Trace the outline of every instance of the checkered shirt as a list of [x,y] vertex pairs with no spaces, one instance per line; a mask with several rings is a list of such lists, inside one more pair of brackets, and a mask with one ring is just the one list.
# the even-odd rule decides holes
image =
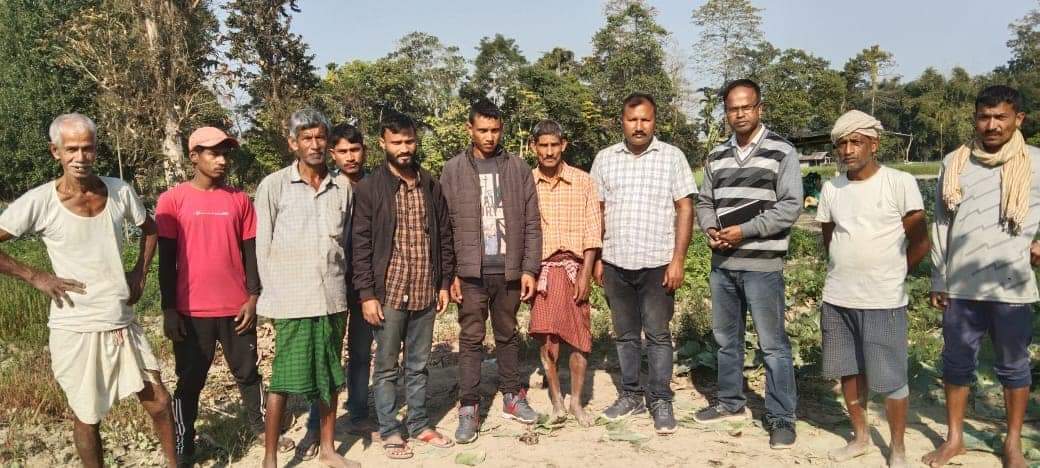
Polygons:
[[570,252],[581,258],[587,249],[597,249],[602,247],[602,217],[599,199],[593,180],[587,173],[561,162],[558,175],[555,179],[544,176],[537,167],[533,171],[538,196],[542,233],[542,259],[546,260],[558,251]]
[[598,189],[599,198],[604,204],[604,232],[602,256],[603,260],[617,267],[630,270],[659,267],[670,263],[674,247],[676,210],[674,202],[698,192],[691,169],[682,151],[655,138],[644,152],[637,155],[628,150],[624,141],[602,150],[596,156],[590,173]]
[[423,191],[417,180],[412,186],[401,180],[395,198],[396,225],[393,241],[393,249],[386,274],[386,305],[395,309],[413,311],[424,310],[434,303],[435,298],[430,259],[430,240],[427,232],[426,209]]
[[274,319],[314,317],[341,312],[348,309],[346,272],[347,262],[346,254],[348,218],[350,214],[352,187],[328,174],[316,190],[303,180],[295,163],[269,175],[258,186],[254,202],[257,215],[256,249],[258,268],[263,289],[257,305],[257,314]]

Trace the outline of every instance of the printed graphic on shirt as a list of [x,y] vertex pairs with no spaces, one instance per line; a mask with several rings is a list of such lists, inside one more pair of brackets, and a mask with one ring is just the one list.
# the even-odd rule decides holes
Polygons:
[[505,242],[505,233],[504,210],[502,200],[499,173],[483,173],[479,175],[481,191],[481,203],[483,240],[485,259],[485,263],[491,262],[493,257],[504,255],[506,247]]

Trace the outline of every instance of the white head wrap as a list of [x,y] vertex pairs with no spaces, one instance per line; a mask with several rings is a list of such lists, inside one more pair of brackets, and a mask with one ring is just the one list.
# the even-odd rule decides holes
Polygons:
[[850,110],[837,119],[831,131],[831,141],[836,144],[838,140],[852,133],[859,133],[872,138],[877,139],[883,128],[882,124],[872,116],[859,110]]

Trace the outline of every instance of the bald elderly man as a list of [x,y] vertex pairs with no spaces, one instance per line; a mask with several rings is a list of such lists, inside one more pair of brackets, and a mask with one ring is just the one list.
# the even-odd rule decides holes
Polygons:
[[822,223],[824,243],[828,254],[828,270],[824,286],[821,319],[824,378],[841,379],[842,391],[854,430],[854,438],[848,444],[829,453],[831,460],[841,462],[866,454],[871,449],[865,409],[869,390],[884,395],[891,437],[889,467],[907,466],[903,438],[908,403],[907,366],[907,291],[904,278],[927,254],[929,246],[922,199],[914,177],[907,173],[880,165],[876,157],[882,125],[876,118],[857,110],[851,110],[836,121],[831,133],[836,154],[848,170],[823,185],[816,219]]

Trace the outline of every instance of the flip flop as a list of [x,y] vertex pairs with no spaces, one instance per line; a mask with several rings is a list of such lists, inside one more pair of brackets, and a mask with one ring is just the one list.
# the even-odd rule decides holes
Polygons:
[[[451,439],[441,434],[437,431],[432,429],[427,429],[414,438],[414,439],[437,448],[449,448],[454,446],[455,442]],[[444,441],[440,443],[433,442],[439,440]]]
[[404,459],[409,459],[413,457],[413,453],[406,443],[383,443],[384,454],[389,458],[399,460]]

